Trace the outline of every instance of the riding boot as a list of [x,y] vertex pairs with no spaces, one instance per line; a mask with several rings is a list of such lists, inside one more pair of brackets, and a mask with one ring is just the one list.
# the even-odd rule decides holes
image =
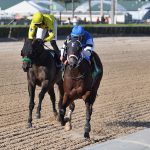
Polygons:
[[51,45],[53,48],[55,52],[55,56],[58,68],[59,67],[61,67],[60,52],[60,51],[57,45],[55,40],[51,40],[53,41],[50,41]]

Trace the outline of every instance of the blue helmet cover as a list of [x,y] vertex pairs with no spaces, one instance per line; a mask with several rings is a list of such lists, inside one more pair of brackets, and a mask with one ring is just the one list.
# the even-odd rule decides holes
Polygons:
[[71,36],[74,37],[83,36],[85,32],[84,28],[81,26],[76,26],[72,29]]

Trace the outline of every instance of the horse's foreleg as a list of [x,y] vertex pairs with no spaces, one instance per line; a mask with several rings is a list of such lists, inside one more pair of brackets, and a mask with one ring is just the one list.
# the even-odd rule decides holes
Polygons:
[[39,101],[36,114],[36,118],[39,119],[41,116],[41,112],[40,114],[41,110],[42,101],[44,97],[46,92],[47,92],[48,88],[48,81],[46,81],[41,84],[43,84],[41,92],[39,94]]
[[63,84],[63,80],[59,80],[61,81],[57,82],[59,93],[59,97],[58,108],[60,109],[61,106],[63,101],[64,91]]
[[28,126],[29,128],[32,127],[32,112],[34,108],[35,103],[34,105],[35,90],[35,85],[33,86],[32,84],[28,83],[28,87],[29,97],[29,113],[28,122]]
[[52,102],[53,111],[55,118],[56,118],[58,114],[56,108],[56,104],[55,106],[56,99],[54,89],[54,87],[53,87],[49,89],[48,92],[50,96],[50,98]]
[[66,118],[65,117],[66,121],[64,122],[66,122],[65,126],[65,130],[68,131],[72,129],[71,121],[73,110],[74,112],[75,107],[75,103],[73,101],[69,106],[69,111]]
[[91,104],[88,102],[85,103],[86,107],[86,122],[85,127],[84,131],[85,129],[84,136],[86,138],[90,138],[89,132],[91,131],[91,127],[90,123],[92,112],[92,104]]
[[65,125],[65,122],[64,117],[66,112],[66,108],[69,104],[68,105],[69,100],[67,99],[69,99],[69,95],[68,94],[64,94],[63,100],[61,104],[60,102],[59,115],[59,120],[61,123],[61,125]]
[[92,112],[92,107],[94,102],[96,98],[97,91],[93,91],[95,92],[92,92],[89,98],[88,97],[86,101],[85,99],[86,111],[86,122],[85,127],[84,131],[85,129],[84,136],[86,138],[90,138],[89,132],[91,131],[91,127],[90,123]]

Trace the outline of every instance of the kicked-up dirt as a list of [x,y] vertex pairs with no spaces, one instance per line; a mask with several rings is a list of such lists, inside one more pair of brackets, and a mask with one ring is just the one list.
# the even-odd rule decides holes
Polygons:
[[[62,126],[53,118],[52,105],[47,93],[44,99],[42,106],[42,114],[41,119],[35,119],[35,113],[38,102],[38,94],[40,90],[39,86],[36,90],[35,106],[33,114],[33,128],[27,128],[28,106],[28,97],[26,73],[24,73],[21,67],[22,63],[21,62],[20,51],[23,45],[23,41],[15,42],[0,42],[0,150],[76,150],[95,143],[100,143],[112,139],[150,127],[150,41],[150,37],[111,37],[109,38],[95,38],[95,50],[99,55],[102,61],[104,69],[104,73],[95,103],[94,102],[91,124],[90,140],[86,140],[83,138],[85,119],[85,106],[82,100],[75,101],[76,107],[72,117],[72,130],[66,132]],[[58,41],[59,48],[64,41]],[[57,87],[55,87],[56,97],[58,94]]]

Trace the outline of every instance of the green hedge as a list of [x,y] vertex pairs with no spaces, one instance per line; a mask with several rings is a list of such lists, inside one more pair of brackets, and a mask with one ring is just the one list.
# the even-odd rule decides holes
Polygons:
[[[149,36],[150,34],[150,27],[148,26],[85,26],[85,30],[89,31],[93,36],[138,36],[142,35]],[[9,34],[10,30],[11,32],[11,37],[18,38],[23,38],[27,37],[28,31],[28,27],[21,26],[19,27],[15,26],[11,26],[11,27],[6,26],[4,27],[0,27],[0,38],[7,38]],[[66,36],[71,33],[72,26],[59,26],[58,29],[58,37]]]

